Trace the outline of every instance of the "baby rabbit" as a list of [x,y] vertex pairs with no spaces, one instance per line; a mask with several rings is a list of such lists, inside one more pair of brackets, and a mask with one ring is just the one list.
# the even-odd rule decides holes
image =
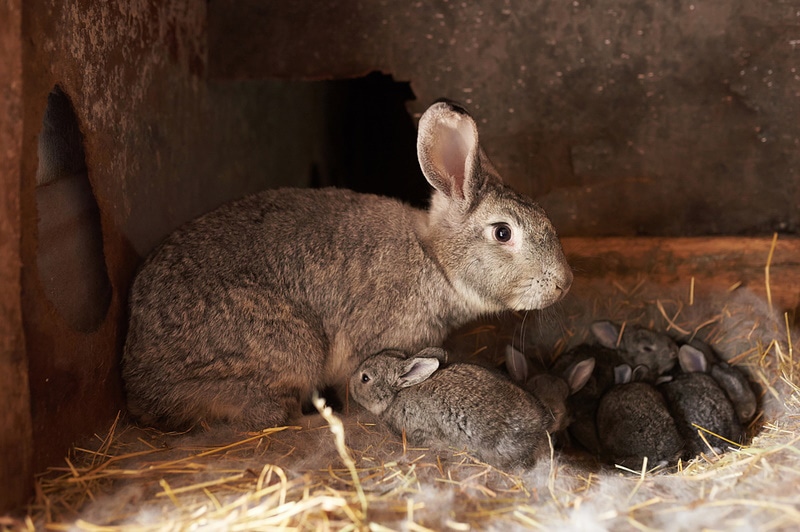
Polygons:
[[740,423],[747,424],[754,416],[757,409],[757,400],[754,392],[745,374],[737,368],[720,359],[710,346],[697,340],[693,341],[680,347],[685,353],[685,357],[690,356],[698,361],[698,365],[703,362],[698,358],[702,356],[705,360],[704,371],[710,374],[728,397],[733,405]]
[[201,421],[229,423],[248,430],[282,424],[297,416],[315,388],[342,387],[357,366],[370,354],[389,348],[412,352],[441,343],[451,329],[489,312],[543,308],[563,298],[573,279],[552,223],[536,203],[505,186],[481,148],[475,122],[463,108],[443,100],[432,105],[419,120],[418,155],[423,174],[435,189],[428,212],[415,209],[394,199],[329,188],[268,190],[227,204],[179,228],[152,253],[137,274],[130,293],[130,325],[121,363],[130,411],[142,421],[177,429]]
[[[662,383],[659,387],[667,401],[668,406],[686,443],[686,450],[693,456],[708,450],[709,444],[717,451],[731,445],[710,433],[715,434],[735,443],[741,442],[743,431],[733,405],[715,379],[707,373],[707,359],[700,350],[685,344],[679,351],[679,363],[683,372],[675,376],[671,381]],[[699,434],[697,427],[702,427],[708,445]]]
[[617,349],[626,363],[633,367],[643,365],[647,369],[644,379],[650,382],[655,382],[659,377],[673,368],[676,362],[678,350],[677,344],[668,336],[637,325],[628,325],[623,329],[619,326],[609,321],[596,321],[590,327],[593,334],[600,344],[607,348]]
[[561,375],[581,362],[591,359],[595,361],[592,374],[582,388],[568,397],[567,402],[567,409],[571,416],[571,422],[568,427],[568,433],[571,438],[592,454],[599,455],[602,451],[597,433],[596,420],[598,406],[602,397],[615,383],[614,368],[625,363],[617,351],[593,344],[582,344],[575,347],[558,357],[550,370],[551,374]]
[[597,430],[605,459],[632,469],[641,469],[644,456],[651,465],[670,463],[678,459],[683,453],[684,443],[661,394],[657,389],[647,382],[636,382],[650,371],[639,365],[634,371],[627,364],[615,368],[617,384],[603,396],[597,411]]
[[440,368],[441,349],[428,348],[409,358],[399,351],[384,351],[365,360],[351,377],[349,385],[351,395],[355,401],[383,420],[398,434],[405,430],[408,442],[413,445],[466,448],[472,456],[500,468],[533,466],[549,449],[548,433],[554,431],[555,419],[537,398],[490,369],[467,363],[456,363]]
[[551,373],[531,374],[527,359],[524,354],[509,344],[506,348],[506,367],[513,381],[519,384],[524,390],[533,395],[547,408],[553,419],[553,424],[551,432],[556,433],[566,429],[571,420],[567,401],[569,397],[582,389],[592,375],[595,365],[595,358],[589,358],[578,361],[561,373]]

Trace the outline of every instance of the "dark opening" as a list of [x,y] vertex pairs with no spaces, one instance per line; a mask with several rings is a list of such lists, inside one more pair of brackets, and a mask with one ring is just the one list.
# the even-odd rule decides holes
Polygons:
[[38,145],[39,160],[36,195],[38,216],[38,238],[37,263],[40,279],[48,298],[71,328],[84,332],[94,331],[103,321],[110,305],[111,289],[104,259],[100,212],[89,181],[82,136],[76,115],[69,99],[57,85],[49,95]]
[[363,192],[397,197],[419,207],[427,205],[431,190],[419,167],[416,150],[416,125],[406,108],[406,102],[416,99],[408,82],[396,82],[391,75],[374,72],[362,78],[326,82],[326,109],[330,150],[334,157],[325,173],[315,170],[312,176],[312,186],[337,186]]

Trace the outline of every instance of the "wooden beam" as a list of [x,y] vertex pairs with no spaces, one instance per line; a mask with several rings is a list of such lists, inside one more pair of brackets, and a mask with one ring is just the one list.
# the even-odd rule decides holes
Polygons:
[[22,100],[23,96],[22,71],[21,0],[0,1],[0,81],[0,154],[0,406],[0,510],[0,514],[17,508],[25,502],[32,492],[32,436],[28,381],[28,367],[23,332],[21,302],[21,281],[20,202],[23,125]]
[[[564,250],[577,276],[592,278],[606,277],[620,279],[650,277],[654,282],[671,283],[684,281],[688,284],[692,277],[704,284],[726,289],[738,283],[766,299],[770,297],[776,312],[795,311],[800,307],[800,238],[781,235],[777,238],[771,258],[770,254],[773,244],[773,237],[721,237],[665,238],[642,237],[634,238],[589,238],[571,237],[562,239]],[[766,274],[769,259],[769,297],[767,293]]]

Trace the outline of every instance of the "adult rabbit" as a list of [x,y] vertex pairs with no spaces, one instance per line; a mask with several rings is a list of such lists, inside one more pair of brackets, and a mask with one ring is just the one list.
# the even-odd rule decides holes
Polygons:
[[418,155],[423,174],[435,189],[429,211],[418,210],[393,199],[338,189],[282,189],[265,191],[227,204],[177,229],[145,261],[130,291],[130,325],[122,360],[129,410],[143,422],[174,429],[201,422],[221,422],[248,429],[279,425],[299,415],[312,390],[333,386],[342,387],[359,363],[369,355],[390,348],[410,352],[441,343],[450,330],[484,314],[506,310],[542,309],[564,297],[573,279],[552,223],[538,204],[505,186],[479,145],[476,123],[464,109],[446,100],[433,104],[419,120]]

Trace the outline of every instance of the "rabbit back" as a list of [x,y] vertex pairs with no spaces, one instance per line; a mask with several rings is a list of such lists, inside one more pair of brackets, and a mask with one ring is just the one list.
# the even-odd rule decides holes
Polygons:
[[600,403],[597,414],[597,428],[600,441],[605,455],[609,460],[633,469],[641,468],[643,458],[647,456],[649,465],[674,461],[682,454],[684,443],[660,393],[650,384],[642,382],[633,382],[625,384],[616,385],[605,394]]
[[383,417],[398,433],[405,429],[408,440],[415,445],[429,445],[433,443],[460,448],[467,448],[476,458],[499,467],[532,466],[549,449],[548,432],[552,429],[554,421],[539,400],[501,376],[485,368],[473,364],[458,363],[442,368],[421,384],[401,390]]
[[[705,373],[695,372],[680,374],[671,381],[661,384],[660,388],[675,419],[679,430],[687,443],[687,449],[693,456],[709,450],[709,445],[717,449],[725,449],[731,444],[713,435],[715,434],[735,443],[741,443],[743,432],[732,403],[711,375]],[[707,444],[698,432],[702,432]]]

